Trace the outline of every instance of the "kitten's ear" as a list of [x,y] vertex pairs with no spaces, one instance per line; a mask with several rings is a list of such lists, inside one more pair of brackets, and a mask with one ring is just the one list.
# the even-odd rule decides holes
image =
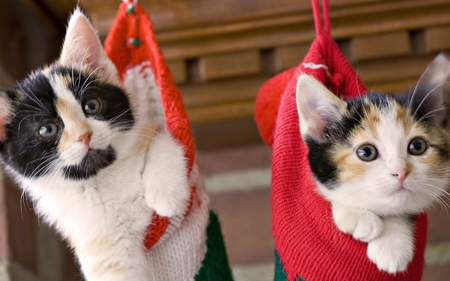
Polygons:
[[431,85],[439,85],[446,82],[450,77],[450,58],[443,52],[442,52],[430,63],[420,79],[420,83]]
[[342,115],[346,112],[347,103],[332,93],[320,82],[311,76],[302,73],[298,78],[296,92],[296,101],[300,124],[300,130],[303,137],[309,136],[321,144],[325,139],[325,135],[324,133],[326,126],[331,126],[342,119]]
[[62,50],[59,60],[61,64],[77,67],[86,67],[87,65],[89,71],[97,70],[108,77],[117,77],[117,71],[114,65],[105,54],[101,43],[96,31],[88,19],[79,8],[76,8],[70,19],[66,33]]
[[414,88],[414,97],[413,104],[420,107],[424,113],[433,112],[430,116],[435,122],[442,123],[448,118],[445,108],[450,107],[450,85],[449,81],[450,77],[450,59],[445,53],[440,53],[429,65],[419,80],[415,90]]
[[1,90],[0,91],[0,142],[4,142],[7,138],[7,134],[6,125],[9,123],[11,115],[11,101],[9,97],[5,91]]

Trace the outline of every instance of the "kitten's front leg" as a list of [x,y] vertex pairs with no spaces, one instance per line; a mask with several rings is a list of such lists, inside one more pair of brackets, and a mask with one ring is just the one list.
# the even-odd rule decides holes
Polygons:
[[370,260],[375,263],[380,270],[383,270],[393,274],[397,272],[405,271],[410,261],[412,261],[414,252],[414,224],[406,217],[393,216],[383,219],[384,225],[384,230],[381,236],[368,243],[367,253]]
[[143,183],[145,187],[145,198],[148,205],[158,214],[162,216],[170,217],[184,214],[188,207],[190,195],[190,189],[187,176],[187,164],[182,147],[174,140],[168,131],[161,131],[155,138],[150,145],[146,158],[146,162],[143,174]]
[[333,218],[336,225],[342,232],[352,235],[356,239],[365,242],[371,241],[377,237],[382,233],[383,229],[383,223],[380,217],[374,213],[368,210],[356,208],[351,208],[338,203],[333,202],[332,205]]

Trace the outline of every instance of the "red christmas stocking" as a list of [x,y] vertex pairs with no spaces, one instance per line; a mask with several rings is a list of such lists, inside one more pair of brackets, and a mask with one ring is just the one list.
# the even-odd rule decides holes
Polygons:
[[[154,33],[152,24],[142,7],[138,5],[136,0],[120,3],[119,9],[111,30],[105,42],[105,51],[107,55],[115,64],[122,82],[130,94],[137,97],[138,103],[135,108],[137,118],[148,120],[149,129],[155,124],[167,128],[178,142],[183,146],[188,167],[187,171],[191,188],[191,200],[190,205],[183,216],[167,218],[155,215],[149,225],[146,238],[143,242],[148,252],[148,259],[155,270],[155,280],[162,280],[231,281],[232,277],[217,216],[208,210],[209,199],[203,186],[203,181],[197,165],[195,155],[194,142],[189,121],[180,92],[173,80],[170,71],[158,46]],[[143,111],[139,103],[152,104],[150,111],[148,105]]]
[[302,141],[299,130],[299,123],[295,97],[297,77],[302,72],[312,75],[338,96],[348,99],[365,93],[365,88],[361,81],[330,36],[330,25],[327,0],[323,0],[324,26],[321,25],[319,0],[312,0],[317,37],[312,44],[310,50],[302,62],[297,66],[279,74],[265,83],[258,94],[255,114],[260,133],[265,142],[273,147],[272,174],[272,214],[273,232],[277,254],[277,264],[275,280],[296,280],[300,278],[310,281],[351,280],[406,280],[420,280],[423,272],[427,222],[426,215],[422,214],[416,217],[415,246],[414,260],[409,264],[406,272],[393,275],[379,270],[367,257],[367,244],[358,241],[339,231],[332,220],[330,204],[318,194],[308,162],[306,144]]

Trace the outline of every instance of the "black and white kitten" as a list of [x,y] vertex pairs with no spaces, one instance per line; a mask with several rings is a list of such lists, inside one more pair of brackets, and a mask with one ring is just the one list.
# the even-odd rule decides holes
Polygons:
[[339,98],[314,78],[305,74],[299,76],[297,86],[297,104],[301,134],[309,149],[308,158],[320,192],[332,205],[333,219],[339,229],[357,239],[368,243],[368,257],[382,270],[392,273],[404,271],[413,257],[414,247],[413,235],[414,227],[411,218],[439,200],[439,196],[449,194],[444,190],[448,187],[450,176],[450,135],[446,127],[447,118],[444,103],[443,85],[450,75],[450,60],[442,53],[429,66],[414,90],[407,95],[399,96],[368,94],[356,99],[345,101]]
[[[182,218],[188,207],[191,191],[183,149],[166,129],[156,129],[162,125],[144,114],[150,110],[150,104],[140,101],[139,96],[148,94],[142,92],[134,93],[125,89],[119,81],[116,68],[106,56],[95,30],[87,19],[80,11],[76,10],[70,20],[61,55],[58,61],[34,73],[11,89],[0,91],[0,157],[6,169],[34,202],[37,213],[53,226],[67,239],[77,255],[86,279],[90,281],[108,281],[191,280],[201,265],[206,249],[206,227],[208,219],[207,198],[200,185],[197,192],[203,203],[192,210],[190,214],[169,238],[147,252],[144,245],[144,237],[154,214],[174,218]],[[192,173],[199,172],[194,168]]]

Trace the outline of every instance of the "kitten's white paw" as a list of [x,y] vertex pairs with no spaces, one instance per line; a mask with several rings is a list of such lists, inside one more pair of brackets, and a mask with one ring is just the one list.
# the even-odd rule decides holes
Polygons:
[[146,201],[149,206],[154,209],[156,213],[162,216],[169,217],[183,215],[186,211],[188,207],[189,203],[190,194],[190,190],[179,186],[179,188],[184,190],[184,192],[176,192],[179,194],[174,194],[174,192],[165,192],[157,194],[147,189],[146,196]]
[[381,218],[377,215],[371,212],[358,213],[358,223],[353,233],[353,237],[358,240],[365,242],[371,241],[381,235],[383,228],[383,224]]
[[143,181],[145,188],[145,199],[150,208],[154,209],[156,213],[162,216],[170,217],[184,214],[188,207],[190,196],[190,188],[187,176],[187,164],[182,147],[178,145],[168,132],[161,132],[154,140],[148,152],[146,165],[143,172]]
[[361,209],[350,209],[334,204],[333,207],[333,213],[335,224],[337,225],[338,229],[345,233],[352,235],[356,239],[365,242],[371,241],[380,236],[383,230],[383,223],[380,217],[374,213],[370,211]]
[[412,259],[413,254],[412,247],[399,247],[387,241],[383,237],[383,236],[368,243],[368,248],[367,253],[370,260],[376,264],[379,269],[387,272],[393,274],[393,273],[405,271],[409,263]]
[[413,233],[412,226],[406,221],[396,218],[394,219],[386,219],[389,221],[385,221],[385,230],[381,236],[374,240],[368,243],[367,254],[370,260],[376,264],[379,269],[392,274],[399,272],[405,271],[409,263],[413,258],[414,250]]

